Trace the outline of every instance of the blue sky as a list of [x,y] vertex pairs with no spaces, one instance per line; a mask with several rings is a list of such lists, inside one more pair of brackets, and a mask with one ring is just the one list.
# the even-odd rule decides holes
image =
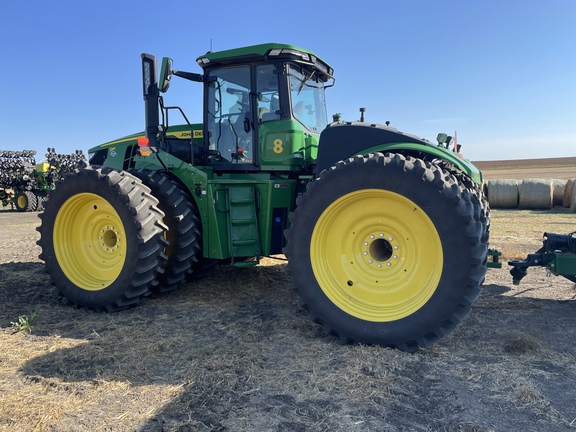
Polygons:
[[[358,107],[367,107],[366,120],[373,123],[389,122],[400,130],[434,140],[438,132],[457,133],[464,156],[472,160],[514,159],[576,156],[576,0],[403,0],[311,2],[231,1],[196,2],[179,0],[151,1],[100,0],[96,2],[23,0],[15,1],[1,0],[0,49],[0,77],[4,90],[0,99],[0,149],[36,149],[40,161],[49,146],[62,154],[82,150],[143,129],[144,117],[141,91],[140,52],[172,57],[175,69],[201,72],[194,59],[210,49],[219,50],[267,42],[287,43],[311,49],[335,68],[336,86],[327,90],[328,114],[342,112],[344,120],[358,120]],[[167,104],[180,104],[192,121],[201,122],[202,105],[200,84],[175,79],[165,98]]]

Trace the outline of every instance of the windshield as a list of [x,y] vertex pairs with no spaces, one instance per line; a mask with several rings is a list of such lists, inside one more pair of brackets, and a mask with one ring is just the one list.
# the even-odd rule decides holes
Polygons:
[[327,120],[324,85],[315,74],[315,70],[306,69],[296,65],[289,65],[291,103],[293,116],[309,130],[316,133],[320,133],[327,125]]

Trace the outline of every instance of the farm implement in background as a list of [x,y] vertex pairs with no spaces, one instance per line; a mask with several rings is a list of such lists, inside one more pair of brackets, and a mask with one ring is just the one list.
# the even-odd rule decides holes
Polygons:
[[54,148],[48,148],[45,157],[45,161],[37,164],[35,160],[36,151],[32,150],[15,151],[9,150],[0,150],[0,197],[3,207],[11,206],[21,212],[42,210],[44,202],[49,194],[55,187],[56,181],[63,179],[64,174],[86,166],[86,159],[82,151],[78,150],[72,154],[57,154]]

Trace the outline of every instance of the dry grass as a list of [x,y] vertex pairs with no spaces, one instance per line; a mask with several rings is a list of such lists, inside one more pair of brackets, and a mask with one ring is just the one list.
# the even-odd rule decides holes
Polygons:
[[[486,290],[469,319],[452,336],[427,350],[412,355],[389,349],[357,345],[342,346],[334,338],[325,336],[298,308],[281,261],[267,260],[255,270],[224,267],[208,278],[168,296],[144,301],[139,307],[116,314],[99,314],[61,304],[36,258],[35,234],[27,235],[31,222],[18,217],[29,249],[27,262],[7,258],[10,249],[1,249],[0,292],[0,430],[239,431],[296,430],[327,431],[466,430],[473,431],[514,430],[515,425],[528,431],[533,423],[547,430],[564,430],[576,416],[571,403],[576,394],[554,385],[576,378],[575,353],[561,343],[576,326],[575,320],[555,323],[553,329],[563,335],[545,336],[533,314],[553,306],[542,306],[525,291],[512,291],[498,279],[503,273],[489,273]],[[558,211],[546,218],[542,211],[493,211],[493,241],[517,246],[519,253],[532,252],[543,229],[573,222],[574,215]],[[33,310],[40,315],[30,334],[16,331],[9,322]],[[533,234],[534,240],[522,245],[517,241]],[[10,234],[18,235],[18,224],[14,224]]]
[[502,251],[504,260],[517,259],[524,259],[528,253],[533,253],[542,246],[543,232],[549,232],[565,234],[576,231],[576,214],[569,212],[569,209],[555,207],[551,210],[492,210],[490,214],[491,218],[491,236],[490,240],[491,246]]

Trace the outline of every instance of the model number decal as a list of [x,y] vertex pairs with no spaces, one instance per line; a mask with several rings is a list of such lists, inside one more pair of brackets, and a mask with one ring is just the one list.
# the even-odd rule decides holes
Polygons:
[[283,141],[280,139],[275,139],[273,143],[273,149],[274,153],[279,154],[283,152]]

